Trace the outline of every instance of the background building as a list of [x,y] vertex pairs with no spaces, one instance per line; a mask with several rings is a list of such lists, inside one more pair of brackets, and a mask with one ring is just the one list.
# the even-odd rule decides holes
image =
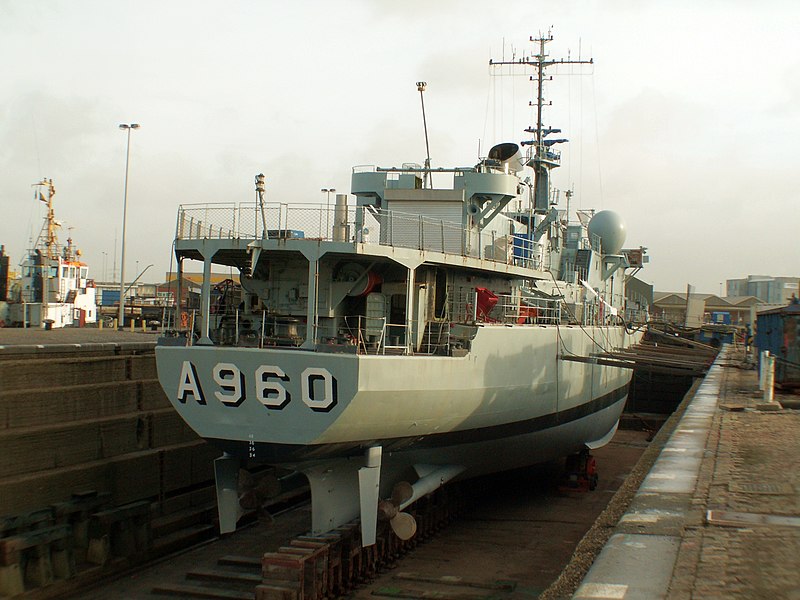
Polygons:
[[742,279],[731,279],[726,281],[726,296],[754,296],[766,304],[785,305],[789,303],[793,295],[800,298],[800,277],[777,277],[761,275],[750,275]]
[[[767,304],[754,296],[730,296],[722,297],[712,294],[703,294],[691,293],[690,298],[690,305],[702,303],[703,322],[710,322],[710,316],[712,312],[728,312],[731,316],[731,324],[736,325],[747,325],[751,323],[751,306],[758,307]],[[653,318],[671,323],[682,325],[686,324],[687,294],[674,292],[654,292]],[[699,326],[701,322],[689,322],[688,326]]]

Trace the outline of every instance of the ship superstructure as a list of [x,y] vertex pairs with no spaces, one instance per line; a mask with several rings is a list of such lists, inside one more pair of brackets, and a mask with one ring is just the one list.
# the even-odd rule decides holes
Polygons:
[[[236,476],[242,461],[259,461],[303,471],[311,484],[313,531],[322,533],[360,516],[364,544],[374,540],[379,501],[391,498],[400,512],[414,500],[449,480],[528,465],[603,445],[612,437],[626,398],[630,372],[595,364],[561,361],[564,353],[581,356],[634,344],[641,336],[624,323],[626,272],[635,253],[622,250],[624,227],[616,214],[603,210],[572,225],[550,191],[549,172],[560,162],[538,112],[535,140],[526,147],[513,143],[497,144],[473,166],[444,169],[407,163],[397,168],[362,166],[352,169],[351,196],[338,193],[334,207],[267,202],[264,175],[256,176],[256,202],[231,205],[181,205],[175,245],[179,277],[186,259],[203,262],[204,278],[200,313],[181,322],[196,324],[188,337],[167,338],[157,349],[159,378],[174,407],[197,433],[226,451],[216,464],[221,529],[234,529],[238,512]],[[210,273],[221,268],[239,271],[242,289],[239,295],[213,287]],[[390,521],[400,536],[414,535],[407,515]],[[430,173],[449,174],[453,182],[447,187],[430,187]],[[547,65],[542,38],[540,56],[530,64],[542,71]]]
[[36,242],[26,254],[20,265],[21,276],[13,292],[13,302],[9,306],[10,321],[15,324],[33,327],[57,328],[95,323],[97,319],[96,292],[93,281],[89,277],[87,264],[81,260],[81,252],[74,245],[70,235],[65,245],[59,244],[58,229],[62,226],[55,216],[53,201],[56,192],[52,179],[45,179],[35,185],[38,199],[48,205],[42,229]]

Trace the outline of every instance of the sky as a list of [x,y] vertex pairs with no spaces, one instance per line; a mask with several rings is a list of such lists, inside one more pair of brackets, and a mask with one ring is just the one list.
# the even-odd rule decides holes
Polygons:
[[267,175],[267,202],[325,203],[322,187],[349,193],[352,166],[424,163],[425,146],[417,81],[426,81],[425,104],[433,167],[472,166],[495,143],[528,139],[522,130],[535,121],[528,104],[533,90],[526,76],[488,67],[489,59],[517,58],[533,53],[529,39],[551,31],[554,39],[547,47],[551,57],[594,59],[591,66],[552,68],[544,123],[563,129],[562,166],[552,175],[555,188],[574,190],[573,208],[615,210],[627,223],[626,247],[647,246],[651,262],[638,276],[662,291],[724,292],[724,280],[755,274],[800,276],[800,169],[796,166],[800,141],[800,4],[790,0],[559,1],[407,0],[292,1],[238,0],[223,2],[168,0],[0,0],[0,187],[0,241],[16,265],[41,226],[45,205],[34,199],[32,184],[48,177],[54,180],[56,216],[63,222],[62,243],[70,233],[96,279],[110,279],[119,269],[127,138],[119,123],[140,123],[130,140],[126,258],[126,274],[153,265],[142,279],[160,282],[169,268],[177,211],[180,204],[254,202],[253,175]]

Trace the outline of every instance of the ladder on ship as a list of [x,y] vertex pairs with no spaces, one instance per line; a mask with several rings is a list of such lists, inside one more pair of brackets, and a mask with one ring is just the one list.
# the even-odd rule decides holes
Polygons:
[[448,321],[427,321],[422,341],[419,352],[420,354],[437,355],[446,355],[449,344],[449,333],[450,325]]

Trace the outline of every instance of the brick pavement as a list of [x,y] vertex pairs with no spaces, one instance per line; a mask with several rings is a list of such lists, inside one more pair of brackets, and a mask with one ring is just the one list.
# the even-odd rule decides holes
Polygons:
[[[740,369],[741,363],[735,357],[724,363],[719,404],[744,407],[740,413],[718,408],[714,416],[707,444],[707,454],[702,463],[693,500],[694,510],[718,510],[800,517],[800,411],[787,409],[771,412],[757,411],[756,406],[760,401],[756,371]],[[764,525],[733,527],[702,523],[685,527],[667,599],[731,598],[800,599],[800,527]],[[783,395],[778,393],[775,398],[780,401]]]
[[[687,399],[687,408],[633,500],[575,594],[574,599],[637,599],[666,598],[671,600],[744,598],[800,600],[800,410],[762,410],[756,371],[744,364],[741,357],[729,348],[722,353],[692,398]],[[776,400],[790,400],[792,406],[798,406],[798,397],[776,393]]]

